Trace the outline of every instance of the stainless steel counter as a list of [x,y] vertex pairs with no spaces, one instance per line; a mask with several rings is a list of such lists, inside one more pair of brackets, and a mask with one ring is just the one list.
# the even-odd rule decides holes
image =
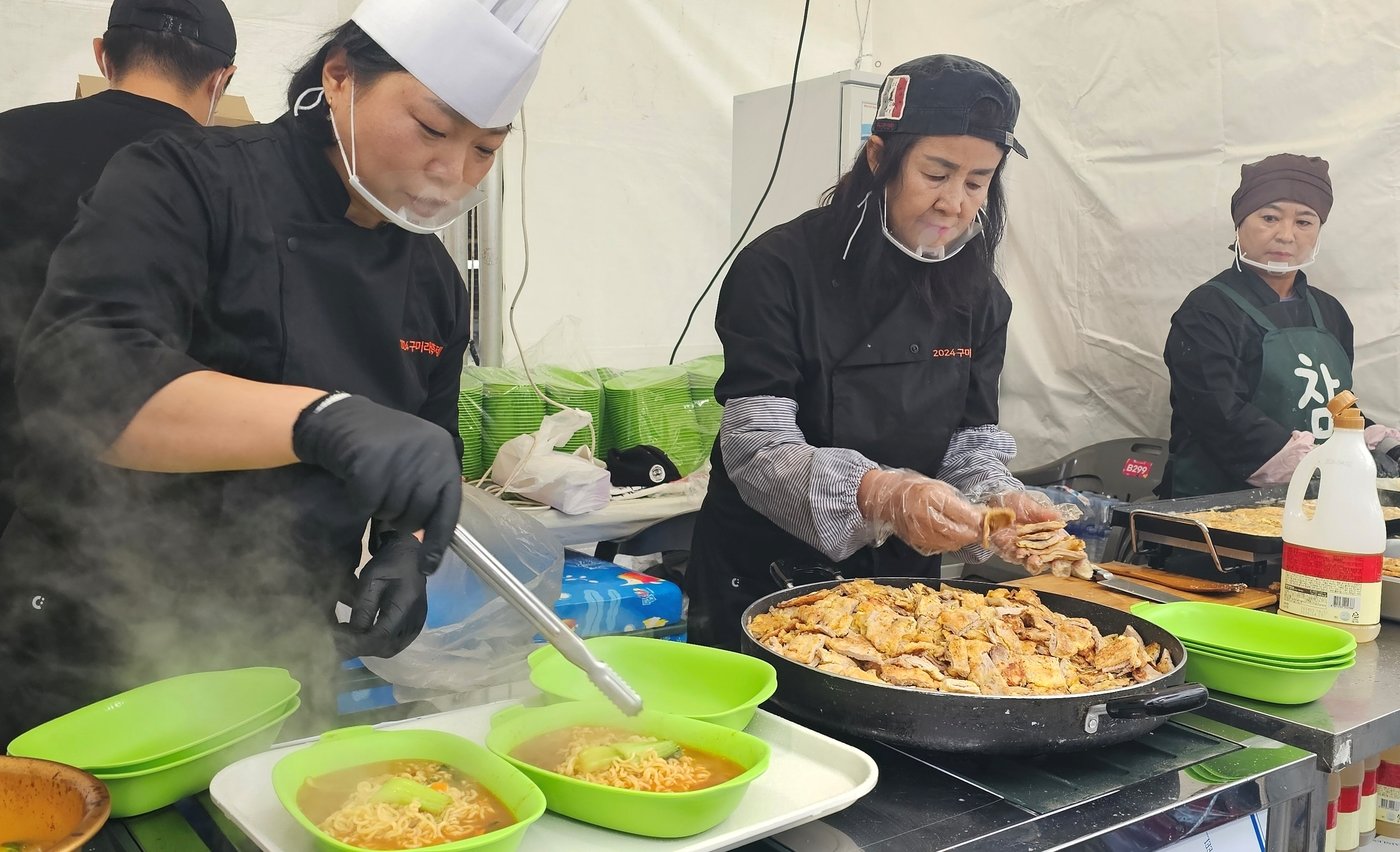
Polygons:
[[[1190,713],[1175,718],[1174,724],[1228,741],[1234,750],[1180,769],[1165,771],[1083,801],[1037,809],[1018,802],[997,784],[974,783],[955,761],[872,743],[859,742],[880,764],[880,781],[873,792],[847,810],[744,848],[746,852],[926,852],[933,850],[1025,852],[1074,848],[1102,852],[1155,849],[1268,809],[1267,850],[1321,850],[1325,824],[1316,817],[1325,812],[1325,784],[1311,753]],[[1072,796],[1080,779],[1067,767],[1058,779]],[[991,757],[985,763],[1003,762],[1011,774],[1027,759]]]
[[1317,754],[1321,770],[1334,771],[1400,743],[1400,625],[1382,621],[1381,635],[1373,642],[1358,645],[1355,666],[1340,675],[1332,689],[1322,698],[1309,704],[1290,706],[1272,704],[1214,692],[1208,705],[1200,714]]

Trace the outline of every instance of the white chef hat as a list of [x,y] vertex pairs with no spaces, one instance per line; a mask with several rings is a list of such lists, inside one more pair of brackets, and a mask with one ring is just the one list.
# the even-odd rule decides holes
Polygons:
[[351,18],[402,66],[452,108],[482,129],[507,125],[518,112],[537,73],[544,44],[567,5],[568,0],[363,0]]

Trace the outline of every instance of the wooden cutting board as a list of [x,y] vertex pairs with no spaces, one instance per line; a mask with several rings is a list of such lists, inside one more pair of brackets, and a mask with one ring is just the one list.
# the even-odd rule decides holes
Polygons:
[[[1144,599],[1129,594],[1104,587],[1096,583],[1071,577],[1067,578],[1056,577],[1048,573],[1015,581],[1010,584],[1024,586],[1039,591],[1063,595],[1101,604],[1125,611]],[[1132,579],[1137,583],[1173,594],[1186,600],[1201,601],[1239,606],[1250,609],[1258,609],[1271,606],[1277,602],[1277,595],[1264,590],[1251,588],[1243,592],[1220,595],[1205,595],[1162,587],[1147,581]],[[1103,567],[1112,573],[1111,563]]]

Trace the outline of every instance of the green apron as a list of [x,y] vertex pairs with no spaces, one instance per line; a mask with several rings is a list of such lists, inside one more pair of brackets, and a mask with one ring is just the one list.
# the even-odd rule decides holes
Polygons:
[[[1288,429],[1312,433],[1320,441],[1330,436],[1333,424],[1325,403],[1338,392],[1352,386],[1351,363],[1339,341],[1323,324],[1315,298],[1309,290],[1306,295],[1313,322],[1311,327],[1279,328],[1243,296],[1218,280],[1209,284],[1221,291],[1263,330],[1261,375],[1257,386],[1249,401],[1266,415]],[[1172,459],[1172,494],[1177,498],[1241,490],[1250,486],[1222,469],[1206,454],[1198,437]]]

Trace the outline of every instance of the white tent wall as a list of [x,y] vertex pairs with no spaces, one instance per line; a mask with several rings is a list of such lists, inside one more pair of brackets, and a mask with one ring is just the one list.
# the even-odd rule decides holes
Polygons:
[[[733,97],[737,94],[788,83],[804,5],[796,0],[573,0],[547,47],[542,69],[525,106],[529,145],[525,186],[531,252],[529,280],[515,316],[522,342],[529,347],[563,314],[581,318],[590,355],[599,363],[624,368],[665,363],[693,302],[730,247],[730,165]],[[813,0],[799,75],[806,79],[851,67],[860,49],[857,22],[850,0]],[[507,304],[520,277],[519,198],[520,139],[518,134],[506,144],[505,283]],[[713,329],[714,291],[696,317],[678,359],[720,351]],[[507,336],[507,359],[515,355]]]
[[1031,159],[1013,158],[1008,173],[1010,224],[1001,257],[1002,276],[1015,301],[1002,393],[1002,422],[1021,442],[1017,467],[1044,462],[1096,441],[1123,436],[1167,436],[1170,408],[1162,351],[1172,315],[1188,292],[1231,263],[1229,199],[1238,184],[1240,164],[1284,151],[1328,158],[1336,201],[1308,279],[1344,302],[1356,327],[1356,390],[1369,414],[1385,423],[1400,422],[1400,134],[1400,5],[1391,0],[1352,0],[1346,3],[1251,0],[1036,2],[992,0],[958,4],[907,0],[877,0],[873,25],[876,50],[886,69],[907,58],[938,52],[959,53],[983,60],[1011,78],[1024,98],[1018,131]]

